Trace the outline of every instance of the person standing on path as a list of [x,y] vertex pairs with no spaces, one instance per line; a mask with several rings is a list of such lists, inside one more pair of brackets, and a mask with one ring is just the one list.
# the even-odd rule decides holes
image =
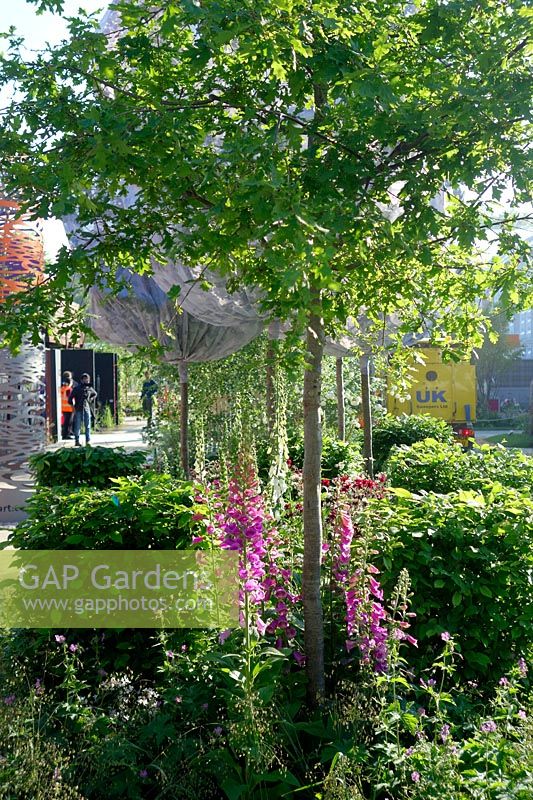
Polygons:
[[61,436],[62,440],[74,438],[72,432],[74,408],[69,399],[71,392],[76,385],[73,380],[71,372],[65,371],[62,376],[62,383],[60,388],[61,406]]
[[91,378],[89,374],[83,373],[79,384],[70,391],[69,399],[74,407],[74,422],[73,426],[75,441],[75,446],[81,446],[80,441],[80,434],[82,422],[83,422],[85,429],[86,446],[90,443],[91,427],[91,404],[96,398],[97,394],[94,388],[90,384]]
[[147,418],[147,424],[149,428],[153,421],[154,401],[154,397],[158,389],[157,383],[152,379],[149,372],[146,372],[141,392],[141,400],[143,412]]

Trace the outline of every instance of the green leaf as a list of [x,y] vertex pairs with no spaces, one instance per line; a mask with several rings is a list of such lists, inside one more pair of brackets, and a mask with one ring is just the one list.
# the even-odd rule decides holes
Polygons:
[[463,597],[461,593],[457,592],[455,592],[452,597],[452,603],[454,607],[459,606],[462,602]]

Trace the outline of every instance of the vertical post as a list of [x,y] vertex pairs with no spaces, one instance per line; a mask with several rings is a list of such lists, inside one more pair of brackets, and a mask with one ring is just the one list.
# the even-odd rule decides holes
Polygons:
[[321,498],[321,465],[322,443],[321,416],[321,378],[324,337],[324,326],[321,311],[320,291],[312,287],[312,307],[308,318],[307,339],[307,353],[308,361],[304,377],[304,393],[303,397],[304,421],[303,511],[304,533],[304,549],[302,583],[302,592],[304,609],[305,647],[307,662],[307,686],[308,700],[311,706],[321,705],[325,691],[324,662],[324,634],[321,595],[322,527]]
[[183,361],[179,363],[180,389],[180,451],[181,465],[186,478],[189,478],[189,459],[188,436],[188,370],[187,363]]
[[339,440],[344,441],[345,439],[345,400],[344,387],[343,364],[343,360],[341,356],[336,359],[336,383],[337,405],[337,420],[338,436]]
[[364,445],[363,452],[366,472],[370,477],[374,478],[372,438],[372,418],[370,396],[370,386],[369,369],[370,357],[368,353],[364,353],[360,358],[361,388],[364,434]]

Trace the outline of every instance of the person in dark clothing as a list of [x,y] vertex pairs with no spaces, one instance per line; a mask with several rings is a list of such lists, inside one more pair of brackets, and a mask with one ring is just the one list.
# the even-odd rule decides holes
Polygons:
[[94,388],[90,384],[91,379],[89,374],[85,373],[81,377],[80,382],[77,386],[73,388],[69,396],[70,403],[74,406],[74,419],[73,428],[75,440],[75,446],[81,446],[80,441],[80,434],[82,422],[83,422],[85,429],[86,446],[90,443],[91,429],[91,404],[95,401],[97,394]]
[[152,424],[153,419],[154,401],[154,396],[156,393],[158,388],[157,383],[153,380],[148,372],[146,372],[141,392],[141,399],[143,411],[147,418],[148,426]]

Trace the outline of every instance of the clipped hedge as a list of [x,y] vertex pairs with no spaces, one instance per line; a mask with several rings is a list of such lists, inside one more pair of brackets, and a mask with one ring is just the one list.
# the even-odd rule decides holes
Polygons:
[[385,465],[385,470],[392,486],[403,488],[413,492],[425,491],[445,494],[463,489],[480,489],[496,481],[506,486],[531,493],[533,486],[533,458],[526,456],[520,451],[486,445],[465,451],[459,444],[440,442],[429,438],[409,446],[393,447]]
[[375,473],[383,470],[385,462],[393,446],[408,445],[430,438],[440,442],[453,443],[453,433],[451,427],[443,420],[427,415],[406,415],[394,416],[388,414],[382,417],[373,429],[373,451]]
[[31,456],[29,460],[32,472],[39,487],[67,486],[72,487],[88,485],[101,488],[109,485],[112,478],[140,475],[145,465],[146,454],[140,451],[126,452],[123,447],[113,448],[88,446],[79,448],[62,448],[55,451],[48,451]]
[[448,631],[457,639],[463,659],[457,667],[467,677],[496,682],[521,655],[525,655],[533,640],[533,595],[531,591],[531,572],[533,568],[533,500],[515,489],[495,485],[482,493],[461,491],[448,494],[413,495],[403,489],[393,489],[389,497],[378,502],[372,501],[365,512],[368,526],[377,542],[375,564],[382,571],[381,582],[389,597],[402,569],[408,569],[412,588],[412,609],[416,614],[410,631],[418,640],[418,650],[411,652],[410,659],[417,659],[420,670],[429,667],[440,649],[440,632]]
[[191,537],[203,530],[202,523],[194,517],[205,508],[196,503],[193,484],[175,480],[168,476],[146,471],[140,478],[117,478],[110,488],[79,487],[75,489],[65,487],[43,488],[26,503],[28,518],[18,524],[6,543],[20,549],[178,549],[191,547]]

